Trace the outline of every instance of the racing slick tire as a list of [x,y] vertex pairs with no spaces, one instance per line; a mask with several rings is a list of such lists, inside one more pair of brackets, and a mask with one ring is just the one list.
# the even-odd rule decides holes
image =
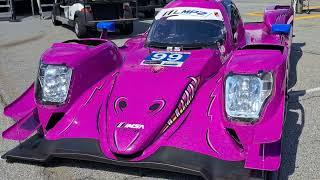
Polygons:
[[55,11],[53,10],[52,12],[51,19],[54,26],[57,26],[62,24],[62,22],[58,21],[56,18]]
[[131,21],[122,25],[122,29],[121,29],[123,34],[126,35],[130,35],[133,31],[133,21]]
[[78,38],[81,38],[87,35],[87,30],[88,32],[87,28],[80,17],[75,17],[74,27],[74,31]]

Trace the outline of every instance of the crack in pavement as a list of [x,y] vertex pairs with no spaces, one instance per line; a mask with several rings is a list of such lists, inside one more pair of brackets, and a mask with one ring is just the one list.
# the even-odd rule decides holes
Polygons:
[[84,177],[78,178],[75,180],[95,180],[97,179],[91,176],[93,175],[89,175]]
[[46,168],[43,168],[42,172],[41,170],[40,172],[40,176],[44,177],[44,178],[49,180],[50,179],[55,178],[53,177],[57,177],[57,173]]
[[23,39],[22,40],[18,40],[10,42],[4,44],[0,44],[0,48],[8,48],[19,45],[28,43],[34,41],[38,40],[44,37],[45,35],[43,33],[39,33],[41,34],[38,34],[32,37]]
[[4,105],[2,106],[7,106],[8,104],[5,99],[3,95],[0,93],[0,104]]
[[310,54],[318,56],[320,56],[320,53],[319,53],[312,51],[301,51],[304,53]]

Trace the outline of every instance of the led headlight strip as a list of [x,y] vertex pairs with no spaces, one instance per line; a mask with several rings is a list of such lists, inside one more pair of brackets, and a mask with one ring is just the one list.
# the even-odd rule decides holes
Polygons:
[[165,132],[180,116],[187,108],[190,104],[192,101],[194,97],[200,81],[200,77],[190,77],[191,81],[187,86],[184,91],[184,92],[180,99],[179,103],[177,107],[170,117],[165,126],[162,130],[161,133]]

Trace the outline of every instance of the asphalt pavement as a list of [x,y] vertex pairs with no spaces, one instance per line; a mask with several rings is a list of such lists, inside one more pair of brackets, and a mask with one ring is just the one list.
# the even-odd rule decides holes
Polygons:
[[[296,16],[294,27],[294,37],[290,62],[291,66],[289,85],[290,89],[289,110],[284,129],[284,147],[282,157],[281,179],[310,179],[315,180],[320,179],[320,82],[319,74],[320,70],[320,2],[311,1],[312,9],[311,14],[304,14]],[[33,17],[18,17],[21,22],[0,21],[0,132],[4,131],[14,122],[3,115],[3,107],[19,96],[35,79],[40,56],[52,43],[76,38],[71,29],[65,26],[53,26],[50,20],[41,20],[38,15]],[[1,158],[0,163],[0,179],[13,179],[17,180],[28,179],[115,179],[125,180],[134,179],[201,179],[198,177],[176,173],[145,169],[131,168],[73,160],[64,160],[58,159],[53,161],[51,167],[45,167],[33,164],[8,163]],[[236,3],[245,21],[261,21],[264,7],[275,3],[288,4],[291,0],[266,0],[262,1],[242,0],[237,0]],[[134,31],[132,36],[146,31],[152,20],[134,22]],[[0,151],[1,155],[18,144],[18,142],[8,141],[0,138]],[[114,35],[110,37],[117,45],[121,46],[129,36]]]

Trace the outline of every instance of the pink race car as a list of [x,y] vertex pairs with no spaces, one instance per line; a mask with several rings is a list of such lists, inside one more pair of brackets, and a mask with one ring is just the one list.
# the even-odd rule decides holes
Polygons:
[[[286,114],[286,99],[290,51],[292,35],[293,11],[289,6],[274,6],[266,8],[263,22],[251,23],[244,23],[234,3],[230,0],[177,0],[171,2],[157,14],[149,30],[145,33],[130,39],[120,48],[110,41],[102,39],[83,39],[54,44],[41,56],[37,79],[23,95],[4,109],[4,114],[17,122],[2,134],[4,138],[20,141],[30,138],[1,157],[7,159],[46,162],[55,157],[77,159],[102,162],[120,165],[160,169],[194,174],[210,179],[235,176],[274,179],[279,178],[279,168],[281,164],[281,145],[283,126]],[[114,29],[114,23],[99,23],[98,28],[105,31]]]

